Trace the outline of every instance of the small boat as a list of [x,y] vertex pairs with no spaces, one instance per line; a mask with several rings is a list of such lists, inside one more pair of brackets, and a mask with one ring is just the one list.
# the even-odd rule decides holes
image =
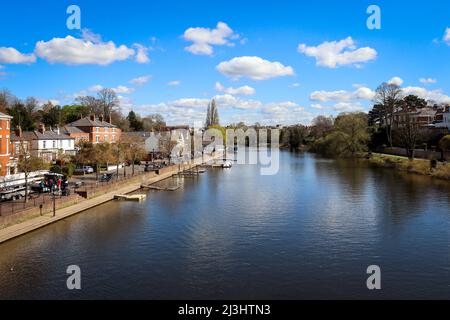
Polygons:
[[222,164],[222,168],[230,168],[232,167],[232,163],[231,161],[227,161]]

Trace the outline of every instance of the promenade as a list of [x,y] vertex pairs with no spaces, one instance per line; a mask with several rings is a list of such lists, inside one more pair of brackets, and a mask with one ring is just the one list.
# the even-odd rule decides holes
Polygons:
[[[139,190],[143,184],[150,185],[166,179],[178,174],[180,169],[178,165],[174,165],[168,171],[154,177],[131,182],[124,186],[93,198],[84,200],[79,203],[70,206],[56,211],[56,215],[54,217],[52,212],[12,225],[0,230],[0,244],[46,226],[87,210],[105,203],[109,201],[114,200],[114,196],[120,194],[127,194]],[[204,159],[196,159],[182,166],[183,170],[188,170],[214,159],[220,158],[223,155],[208,156],[204,156]]]

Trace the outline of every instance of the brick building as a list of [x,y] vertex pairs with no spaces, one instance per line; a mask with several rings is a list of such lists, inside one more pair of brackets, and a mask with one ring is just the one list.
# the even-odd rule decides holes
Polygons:
[[90,142],[94,143],[104,143],[102,142],[114,143],[119,142],[121,134],[121,130],[116,126],[111,123],[111,119],[107,121],[101,116],[97,118],[95,115],[91,115],[91,116],[80,119],[70,124],[65,127],[66,132],[72,131],[71,136],[77,138],[73,135],[78,135],[81,140],[81,135],[80,131],[88,134],[88,138]]
[[13,165],[11,161],[10,138],[10,129],[11,121],[12,117],[2,113],[0,113],[0,176],[10,175],[11,172],[11,168]]

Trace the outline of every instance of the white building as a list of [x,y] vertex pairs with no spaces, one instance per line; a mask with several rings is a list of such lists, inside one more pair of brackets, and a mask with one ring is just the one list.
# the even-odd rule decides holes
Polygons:
[[72,138],[66,134],[60,132],[59,128],[55,130],[46,130],[42,124],[39,130],[34,131],[22,132],[18,130],[11,136],[11,140],[16,146],[15,148],[16,154],[21,151],[19,146],[21,142],[26,142],[31,154],[34,156],[42,158],[44,161],[49,162],[56,160],[63,154],[68,154],[73,155],[76,153],[75,144],[75,138]]

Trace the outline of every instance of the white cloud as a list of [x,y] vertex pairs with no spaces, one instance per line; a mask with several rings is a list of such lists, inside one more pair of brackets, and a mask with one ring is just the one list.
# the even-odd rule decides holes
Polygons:
[[91,86],[88,90],[90,92],[92,92],[96,93],[104,89],[104,87],[100,85],[93,85],[95,86]]
[[25,64],[34,63],[36,60],[36,56],[33,54],[23,54],[14,48],[10,47],[8,48],[4,47],[0,47],[0,63],[13,64]]
[[344,112],[350,112],[361,111],[364,109],[362,105],[359,103],[339,102],[341,103],[337,103],[333,108],[335,111]]
[[347,91],[343,90],[335,91],[315,91],[310,95],[310,99],[314,101],[327,102],[327,101],[340,102],[347,102],[357,100],[370,100],[374,98],[375,94],[376,93],[369,88],[365,87],[361,87],[352,92]]
[[450,104],[450,97],[442,92],[442,90],[428,90],[425,88],[419,87],[415,87],[409,86],[411,87],[406,87],[402,89],[402,92],[404,96],[411,95],[415,95],[423,99],[440,104]]
[[305,44],[300,44],[298,47],[298,51],[310,57],[315,57],[317,65],[330,68],[334,68],[345,65],[354,65],[358,66],[357,64],[374,60],[377,56],[377,51],[374,49],[369,47],[357,48],[354,40],[350,37],[339,41],[325,42],[317,46],[308,46]]
[[150,57],[149,59],[148,54],[149,48],[146,47],[140,44],[134,44],[134,48],[135,47],[137,51],[136,56],[136,62],[140,63],[141,64],[145,64],[150,62]]
[[449,46],[450,44],[450,27],[447,27],[443,37],[443,39]]
[[311,104],[311,108],[320,110],[324,108],[321,104]]
[[179,86],[181,83],[182,82],[178,80],[175,80],[168,82],[168,85],[171,86]]
[[294,83],[289,86],[292,88],[296,88],[301,86],[301,84],[299,83]]
[[257,100],[247,99],[243,99],[235,97],[229,94],[225,94],[223,95],[217,95],[213,98],[216,100],[218,106],[225,108],[239,109],[241,110],[256,109],[261,108],[262,104],[261,102]]
[[150,81],[151,77],[150,75],[144,75],[146,76],[141,76],[133,79],[129,81],[129,83],[141,86],[145,84],[149,81]]
[[185,48],[185,50],[194,54],[199,55],[210,55],[214,53],[213,45],[221,46],[224,45],[233,46],[234,44],[229,40],[237,39],[239,36],[235,34],[231,28],[225,23],[219,22],[215,29],[203,28],[198,27],[196,28],[191,28],[187,29],[184,33],[184,39],[187,41],[193,42],[193,44]]
[[236,79],[243,77],[247,77],[254,80],[266,80],[274,77],[289,76],[294,74],[293,68],[289,66],[285,66],[279,62],[271,62],[255,56],[244,56],[231,59],[231,60],[222,62],[216,67],[218,71],[227,76]]
[[256,91],[255,90],[255,89],[249,86],[244,86],[237,88],[229,87],[231,88],[225,88],[221,83],[217,82],[216,81],[215,87],[216,91],[221,92],[223,92],[230,95],[254,95]]
[[117,86],[119,87],[112,88],[113,91],[118,94],[130,94],[134,92],[135,90],[134,88],[130,88],[122,85]]
[[42,41],[37,42],[35,50],[37,56],[46,60],[51,63],[59,63],[71,65],[93,64],[102,65],[108,65],[116,61],[122,61],[127,59],[134,55],[135,51],[123,45],[117,46],[112,41],[99,43],[90,41],[85,39],[78,39],[68,35],[66,38],[54,38],[48,42]]
[[84,28],[86,29],[82,29],[82,39],[95,43],[101,43],[102,40],[101,35],[93,33],[90,29]]
[[401,86],[404,82],[402,78],[396,76],[396,77],[391,78],[387,83],[390,84],[394,85]]
[[437,80],[432,78],[420,78],[419,81],[423,84],[427,85],[428,84],[433,84],[437,83]]

